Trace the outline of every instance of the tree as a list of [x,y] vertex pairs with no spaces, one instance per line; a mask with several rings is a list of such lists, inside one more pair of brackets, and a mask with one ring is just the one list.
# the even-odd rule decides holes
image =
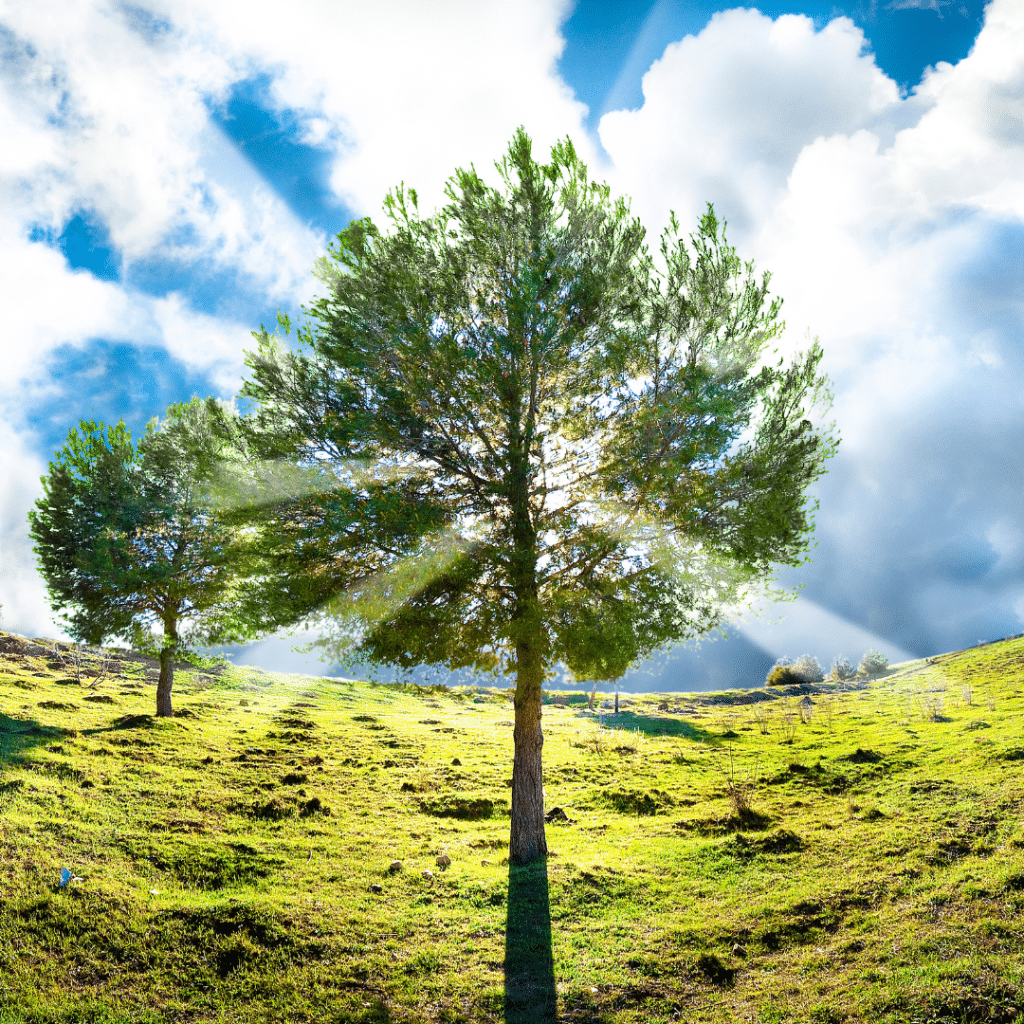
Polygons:
[[645,247],[643,227],[605,185],[592,183],[568,140],[555,146],[546,165],[534,161],[528,136],[520,128],[498,168],[502,187],[490,187],[473,169],[457,171],[447,187],[447,204],[432,216],[421,216],[415,191],[400,186],[385,198],[389,233],[365,219],[351,222],[316,268],[329,293],[312,306],[292,348],[287,317],[276,335],[261,330],[243,393],[258,406],[237,428],[253,456],[276,468],[251,476],[254,501],[266,489],[261,515],[262,568],[250,587],[247,614],[267,628],[286,622],[319,621],[328,631],[321,642],[334,656],[404,667],[423,665],[516,673],[510,858],[522,864],[546,852],[542,775],[542,685],[559,662],[580,679],[615,680],[639,657],[719,624],[722,607],[771,577],[774,563],[801,564],[812,527],[812,503],[804,496],[838,442],[805,418],[811,403],[829,400],[817,343],[788,366],[760,363],[765,347],[781,332],[780,303],[725,241],[724,228],[709,205],[688,247],[673,216],[656,262]]
[[208,483],[223,457],[211,405],[197,400],[172,406],[163,424],[152,420],[136,446],[123,420],[113,427],[83,419],[51,462],[42,480],[44,492],[29,515],[31,535],[54,610],[63,613],[70,634],[77,640],[97,645],[114,636],[156,653],[152,626],[162,626],[157,715],[171,716],[174,659],[205,644],[251,638],[253,631],[237,618],[232,596],[242,564],[238,536],[214,518],[205,496]]

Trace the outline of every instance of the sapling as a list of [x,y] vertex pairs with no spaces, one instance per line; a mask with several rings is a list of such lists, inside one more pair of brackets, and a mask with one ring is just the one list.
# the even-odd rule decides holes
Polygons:
[[769,714],[767,708],[762,705],[756,705],[754,711],[754,719],[758,726],[760,734],[763,736],[769,735]]
[[737,770],[734,749],[730,746],[728,750],[728,768],[722,767],[722,771],[725,777],[726,791],[735,817],[741,819],[748,815],[751,809],[752,798],[756,790],[758,763],[755,759],[753,777],[748,773],[740,780]]
[[792,744],[795,736],[795,716],[791,713],[787,713],[781,717],[781,727],[782,739],[780,742],[786,744]]

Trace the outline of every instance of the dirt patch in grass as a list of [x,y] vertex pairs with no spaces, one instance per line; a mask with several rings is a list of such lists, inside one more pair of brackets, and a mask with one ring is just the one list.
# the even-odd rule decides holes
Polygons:
[[741,833],[736,835],[733,840],[734,851],[739,858],[747,860],[760,855],[769,856],[776,856],[801,852],[805,849],[805,842],[799,835],[788,829],[779,829],[762,836],[751,837]]
[[478,820],[491,818],[498,808],[494,800],[484,797],[448,796],[418,801],[419,808],[423,813],[440,818],[453,818],[461,820]]
[[600,798],[604,803],[620,813],[641,816],[650,816],[665,812],[676,804],[676,800],[670,793],[659,789],[645,790],[620,789],[601,792]]
[[48,700],[37,703],[37,706],[44,709],[68,712],[73,712],[79,710],[78,705],[70,702],[65,702],[54,700]]

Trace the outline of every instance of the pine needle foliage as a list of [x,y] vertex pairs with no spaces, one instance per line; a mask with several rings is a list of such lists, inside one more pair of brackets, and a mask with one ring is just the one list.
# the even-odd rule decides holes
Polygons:
[[147,653],[161,655],[161,681],[157,696],[158,714],[171,715],[174,658],[195,653],[210,643],[248,639],[255,634],[238,615],[234,591],[241,572],[241,539],[213,511],[206,492],[224,453],[214,431],[215,407],[196,399],[171,406],[163,423],[153,419],[136,443],[123,420],[113,425],[83,419],[51,461],[42,481],[44,492],[28,517],[38,559],[53,609],[62,614],[71,637],[96,646],[116,637]]
[[[263,625],[319,620],[330,655],[406,667],[425,665],[516,673],[517,759],[521,727],[536,748],[533,852],[544,849],[539,785],[540,691],[546,675],[560,662],[578,679],[611,680],[658,647],[703,633],[720,622],[722,607],[765,583],[777,564],[800,564],[806,553],[814,508],[805,493],[836,449],[836,438],[811,424],[810,407],[830,401],[817,343],[787,366],[763,357],[782,329],[779,301],[726,242],[723,224],[710,206],[687,241],[673,216],[655,259],[646,247],[644,229],[606,185],[593,182],[568,140],[554,146],[548,164],[535,161],[528,135],[519,129],[497,169],[500,185],[493,188],[473,169],[455,171],[442,209],[423,216],[414,190],[399,186],[386,198],[387,232],[368,219],[351,222],[316,268],[328,293],[313,306],[292,348],[287,318],[276,335],[261,331],[243,392],[257,408],[237,429],[257,466],[299,466],[308,478],[299,488],[271,488],[258,516],[265,558],[251,593],[249,614]],[[257,467],[248,486],[257,497],[265,483]]]

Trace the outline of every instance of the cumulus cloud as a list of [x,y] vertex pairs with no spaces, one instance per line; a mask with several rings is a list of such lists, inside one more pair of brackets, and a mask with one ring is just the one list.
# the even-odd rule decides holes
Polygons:
[[[68,382],[48,377],[49,354],[115,343],[158,348],[191,371],[203,373],[212,389],[228,396],[237,389],[250,330],[277,305],[293,311],[314,294],[311,265],[326,243],[324,235],[301,222],[221,129],[215,116],[240,82],[268,79],[270,100],[300,128],[296,141],[331,153],[336,195],[357,213],[376,212],[387,189],[402,179],[419,189],[428,207],[441,199],[443,183],[456,165],[475,162],[487,172],[521,122],[528,125],[541,150],[579,128],[584,110],[555,72],[565,1],[531,0],[514,8],[484,3],[364,4],[311,0],[289,6],[222,0],[218,4],[56,0],[45,5],[0,3],[0,124],[6,145],[0,157],[0,275],[8,312],[5,372],[0,388],[0,431],[6,437],[0,469],[6,480],[37,480],[46,462],[30,423],[49,419]],[[36,597],[6,604],[25,629],[41,631],[49,620],[41,610],[39,579],[27,590],[21,585],[32,561],[24,516],[37,491],[8,486],[2,508],[6,579]],[[77,214],[91,219],[109,237],[120,270],[112,281],[70,266],[54,242]]]
[[[834,414],[845,438],[839,455],[815,490],[821,504],[813,563],[785,577],[807,582],[807,596],[830,614],[912,652],[929,652],[1021,630],[1024,569],[1020,562],[1024,365],[1019,341],[1024,323],[1024,291],[1019,272],[1024,238],[1024,8],[1010,0],[994,0],[970,55],[955,66],[939,63],[910,97],[902,97],[865,51],[860,31],[841,18],[818,31],[807,18],[732,11],[716,16],[703,32],[672,45],[644,78],[644,108],[606,115],[599,128],[623,191],[640,196],[648,223],[663,223],[670,207],[693,216],[708,199],[729,219],[742,253],[772,271],[791,329],[784,348],[801,346],[808,328],[820,335],[836,391]],[[835,625],[803,614],[805,630],[835,633]]]
[[21,437],[0,420],[0,444],[5,455],[0,462],[0,627],[7,630],[46,636],[58,635],[59,630],[49,607],[45,586],[37,570],[35,559],[27,533],[27,515],[42,491],[39,480],[45,469],[45,462],[25,446]]
[[520,124],[526,124],[543,154],[557,138],[573,133],[589,155],[594,155],[580,129],[585,110],[554,70],[564,42],[558,28],[569,7],[567,0],[526,0],[515,5],[479,3],[472,0],[425,0],[414,5],[398,0],[373,4],[309,0],[290,4],[286,18],[277,5],[228,0],[213,5],[194,0],[163,1],[159,9],[178,29],[208,49],[274,72],[270,95],[277,104],[301,119],[307,141],[334,148],[335,162],[331,182],[338,195],[356,212],[375,214],[386,191],[401,180],[418,189],[428,210],[443,199],[442,186],[455,167],[473,163],[487,172]]
[[715,14],[703,32],[670,45],[643,78],[644,104],[639,110],[610,112],[600,120],[599,136],[613,163],[613,178],[623,191],[635,197],[637,210],[649,225],[661,226],[673,207],[686,224],[709,200],[726,209],[735,231],[744,234],[769,215],[801,150],[814,139],[870,127],[889,133],[911,114],[900,101],[898,88],[864,52],[864,34],[848,19],[839,17],[817,32],[810,17],[785,14],[774,21],[755,10],[737,9]]

